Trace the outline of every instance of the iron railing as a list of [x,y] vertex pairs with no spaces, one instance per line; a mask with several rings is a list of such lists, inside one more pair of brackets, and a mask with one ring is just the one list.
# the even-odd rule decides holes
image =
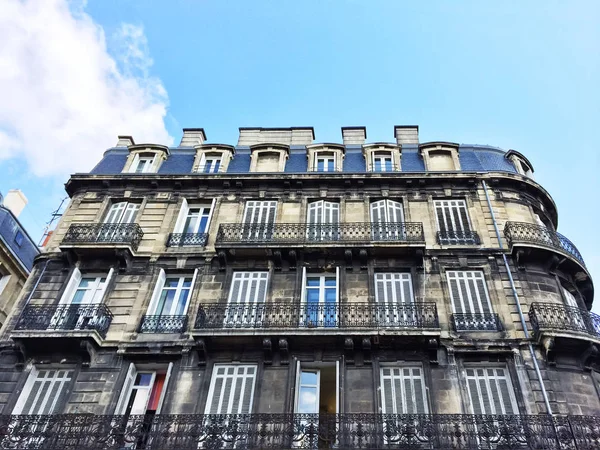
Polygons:
[[63,240],[63,244],[93,243],[112,244],[124,244],[128,245],[135,251],[138,247],[144,234],[140,226],[134,223],[128,224],[72,224],[69,228]]
[[290,328],[294,329],[303,328],[410,328],[439,328],[439,322],[435,303],[394,304],[382,305],[367,303],[329,304],[306,303],[220,304],[215,303],[200,305],[195,324],[195,329],[264,328]]
[[532,450],[600,449],[600,416],[498,415],[412,415],[349,413],[345,414],[258,414],[109,416],[82,414],[32,416],[24,415],[0,415],[0,449],[85,450],[117,450],[126,449],[149,450],[249,449],[315,449],[320,448],[386,450],[396,449],[413,450],[507,450],[511,449]]
[[476,231],[438,231],[436,234],[437,239],[437,243],[441,245],[480,245],[481,243],[479,235]]
[[379,173],[394,172],[398,172],[401,170],[401,166],[396,164],[391,163],[387,164],[373,163],[375,164],[368,164],[367,167],[367,171],[370,172]]
[[585,268],[585,263],[580,253],[574,244],[564,236],[544,226],[529,223],[519,222],[507,222],[505,226],[504,233],[508,243],[511,247],[515,244],[526,244],[530,243],[546,247],[566,253],[575,259]]
[[168,237],[167,243],[167,247],[186,246],[205,246],[207,242],[208,238],[208,233],[170,233]]
[[503,329],[502,324],[497,313],[483,313],[479,314],[471,313],[466,313],[464,314],[452,314],[452,320],[455,331],[502,331]]
[[600,338],[600,316],[584,309],[557,304],[549,303],[536,303],[531,304],[529,312],[529,317],[534,330],[538,331],[542,330],[571,331],[585,333]]
[[364,243],[383,242],[405,244],[424,243],[423,223],[411,222],[356,222],[354,223],[323,224],[289,223],[257,224],[221,224],[216,239],[215,245],[232,244],[250,245],[261,244],[288,244],[315,245],[337,243]]
[[188,317],[185,315],[144,315],[139,327],[138,332],[143,333],[183,333],[187,328]]
[[19,318],[15,327],[16,330],[49,331],[55,330],[68,331],[95,330],[104,338],[114,316],[105,304],[98,304],[96,305],[67,305],[63,306],[49,305],[26,305]]

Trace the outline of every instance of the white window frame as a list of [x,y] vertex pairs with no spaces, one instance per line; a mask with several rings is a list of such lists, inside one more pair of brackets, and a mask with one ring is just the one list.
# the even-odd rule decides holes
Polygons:
[[[62,369],[39,369],[33,365],[25,384],[12,412],[13,415],[19,415],[23,413],[28,415],[43,414],[53,414],[57,413],[57,408],[64,406],[58,404],[64,389],[68,395],[73,378],[74,370]],[[42,382],[44,387],[40,386],[30,408],[37,405],[34,411],[24,411],[25,406],[34,386],[37,381]],[[50,398],[56,383],[60,383],[58,389],[54,394],[53,398]],[[39,377],[43,374],[48,374],[54,372],[53,377]],[[45,410],[49,402],[51,402],[49,409]],[[64,373],[63,377],[58,375]],[[51,384],[46,385],[47,381]]]
[[372,238],[377,241],[386,240],[404,240],[406,235],[404,227],[404,216],[403,203],[395,200],[384,199],[371,202],[369,206],[370,214],[370,219],[372,224]]
[[[303,267],[302,279],[301,306],[303,309],[300,313],[300,326],[311,327],[339,327],[339,318],[337,312],[340,296],[339,283],[340,285],[340,268],[336,267],[335,273],[330,272],[326,273],[317,273],[307,272],[306,267]],[[317,304],[316,321],[316,325],[314,319],[310,319],[316,314],[310,311],[310,306],[307,300],[307,291],[309,288],[307,285],[307,278],[319,278],[319,286],[315,288],[310,287],[310,289],[318,290],[319,294],[319,300]],[[332,288],[326,285],[326,278],[335,277],[335,287],[336,299],[332,306],[330,312],[327,307],[328,304],[325,300],[325,290]]]
[[[139,388],[147,391],[145,400],[142,412],[135,412],[132,414],[145,414],[147,409],[153,387],[156,380],[157,370],[138,370],[134,363],[130,363],[121,391],[115,410],[115,415],[124,415],[132,393],[135,388],[135,381],[138,373],[151,373],[152,376],[150,385]],[[171,361],[167,367],[165,378],[161,391],[156,411],[156,415],[160,414],[163,405],[173,368],[173,364]]]
[[[324,150],[315,152],[314,156],[313,169],[314,172],[337,172],[337,152]],[[324,160],[323,170],[319,170],[319,160]],[[329,166],[330,162],[332,164],[333,168],[330,170]]]
[[[254,364],[215,364],[213,368],[207,400],[204,414],[247,414],[252,413],[257,379],[258,366]],[[251,389],[248,411],[244,411],[243,399],[248,387]],[[225,411],[223,411],[223,404],[225,399],[222,395],[225,391],[228,379],[230,379],[231,383]],[[218,401],[216,412],[211,412],[216,393]],[[217,388],[217,381],[219,378],[223,379],[220,392],[215,392]],[[235,399],[235,393],[239,382],[241,383],[239,399]],[[220,368],[225,372],[222,375],[218,373]],[[233,369],[233,373],[229,375],[229,369]],[[246,380],[251,379],[249,386]],[[248,372],[252,369],[252,373]]]
[[[466,201],[463,199],[446,199],[444,200],[434,200],[435,216],[439,231],[454,232],[467,232],[472,231],[472,227],[469,213]],[[461,209],[464,209],[466,219],[466,223],[464,223],[460,213]],[[438,211],[442,211],[442,216],[444,220],[444,228],[443,230]],[[457,217],[455,217],[454,211],[456,211]]]
[[[484,273],[480,270],[466,271],[462,271],[448,270],[446,275],[451,299],[453,314],[492,314],[494,310],[492,307],[485,277]],[[451,280],[456,280],[459,293],[459,298],[455,298],[451,288],[452,284]],[[477,288],[477,281],[481,281],[484,289],[485,299],[482,299]],[[462,290],[460,281],[464,281],[464,285],[466,289],[466,298]],[[470,282],[475,285],[474,293]],[[457,308],[460,304],[460,312],[457,312]]]
[[[119,201],[111,204],[105,216],[103,224],[129,224],[134,223],[140,210],[141,204],[124,201]],[[114,213],[115,217],[111,217]]]
[[[320,381],[320,372],[324,367],[334,365],[331,363],[303,363],[299,360],[296,360],[296,368],[294,396],[294,412],[298,414],[299,398],[301,386],[300,382],[302,371],[313,372],[318,372],[318,377],[317,402],[316,406],[319,406],[321,386]],[[336,384],[335,388],[336,398],[336,413],[340,413],[341,394],[340,369],[340,360],[335,360],[335,369],[336,373],[335,378]],[[318,409],[315,413],[319,413]]]
[[[428,390],[425,380],[423,367],[420,365],[389,365],[385,364],[380,369],[381,404],[382,414],[429,414],[428,395]],[[417,396],[415,384],[420,382],[422,398],[421,397],[423,411],[418,411],[418,406],[415,410],[417,403]],[[391,399],[392,405],[392,411],[387,411],[386,398]],[[386,380],[390,380],[390,388],[391,392],[387,392],[386,385]],[[410,387],[410,398],[407,398],[407,382]],[[400,395],[400,401],[401,411],[398,410],[398,395]],[[404,371],[409,371],[408,376]],[[419,374],[415,377],[415,371]],[[390,374],[385,374],[387,370]]]
[[[156,171],[155,167],[158,155],[155,153],[142,152],[140,153],[135,153],[133,157],[132,161],[129,167],[128,172],[134,174],[138,174],[153,173]],[[140,167],[140,164],[143,160],[145,163],[142,170],[138,172],[138,167]]]
[[[519,410],[515,395],[514,387],[512,383],[509,371],[507,366],[489,366],[475,365],[473,366],[465,366],[464,371],[464,376],[466,381],[471,413],[476,414],[473,402],[474,398],[472,394],[470,380],[474,381],[477,388],[477,394],[482,414],[501,415],[506,415],[519,414]],[[509,399],[513,411],[507,411],[503,401],[503,395],[498,381],[502,379],[506,380]],[[481,385],[481,381],[483,381],[486,391],[487,398],[490,399],[491,411],[485,411],[485,407],[483,400]],[[495,385],[495,389],[499,396],[500,404],[496,404],[493,397],[492,384]],[[489,371],[494,371],[493,375],[489,375]],[[497,373],[502,370],[503,376]],[[469,375],[469,371],[473,371],[473,375]]]
[[[383,172],[392,172],[396,170],[394,166],[394,157],[392,151],[386,150],[378,150],[372,152],[372,164],[371,171],[376,173]],[[376,170],[378,162],[380,166],[380,170]],[[389,160],[389,169],[386,163],[387,160]]]
[[[214,154],[210,152],[206,152],[201,155],[200,163],[196,171],[198,173],[218,173],[223,172],[223,167],[224,159],[223,154]],[[206,170],[209,160],[211,164],[208,171]],[[215,161],[218,161],[218,167],[215,171],[216,166]]]
[[[320,241],[339,240],[340,236],[340,203],[323,200],[308,202],[307,213],[307,238],[312,241]],[[331,225],[329,227],[320,228],[319,225]]]
[[[159,274],[148,309],[147,315],[160,316],[183,316],[187,314],[198,273],[198,269],[194,270],[189,288],[185,288],[183,285],[186,278],[190,278],[190,274],[180,275],[182,274],[166,276],[165,270],[161,268]],[[176,292],[171,308],[168,314],[163,311],[161,311],[159,315],[156,310],[164,289],[175,290]],[[188,293],[184,307],[182,314],[174,314],[179,306],[181,295],[186,289]],[[167,278],[172,279],[178,278],[178,284],[176,288],[166,288],[165,286]]]
[[[225,320],[227,324],[236,326],[243,325],[260,327],[264,318],[264,312],[263,308],[257,307],[266,303],[269,285],[269,271],[235,271],[232,275],[232,279],[227,302],[228,308]],[[262,298],[260,297],[261,288],[261,284],[264,286]]]
[[[210,226],[213,213],[215,208],[216,198],[214,198],[209,202],[190,203],[184,198],[178,215],[174,229],[174,233],[184,233],[187,221],[190,216],[190,210],[195,209],[203,209],[208,211],[198,214],[198,220],[194,232],[190,234],[208,233]],[[206,225],[204,230],[200,232],[200,226],[202,217],[207,217]]]
[[278,201],[274,200],[260,201],[262,200],[249,200],[245,203],[243,223],[242,239],[269,239],[273,233],[273,226],[276,222],[277,210]]

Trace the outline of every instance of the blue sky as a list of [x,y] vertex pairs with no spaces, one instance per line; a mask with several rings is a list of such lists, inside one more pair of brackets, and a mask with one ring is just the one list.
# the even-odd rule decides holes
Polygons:
[[137,141],[179,142],[182,127],[204,127],[210,142],[236,143],[238,126],[315,126],[317,141],[341,141],[340,126],[365,125],[369,141],[392,141],[394,124],[419,124],[421,141],[438,140],[493,145],[523,152],[534,165],[536,179],[550,192],[559,207],[559,230],[579,247],[598,286],[600,278],[600,248],[596,230],[600,219],[597,197],[600,160],[595,132],[600,121],[600,3],[596,1],[532,1],[526,2],[436,1],[423,2],[377,1],[166,1],[92,0],[64,5],[63,0],[10,0],[0,14],[0,40],[11,35],[9,49],[0,49],[0,65],[16,68],[0,76],[0,96],[11,99],[0,106],[0,191],[20,187],[31,201],[21,218],[36,241],[51,211],[58,206],[69,173],[93,168],[103,150],[115,144],[117,134],[132,134]]

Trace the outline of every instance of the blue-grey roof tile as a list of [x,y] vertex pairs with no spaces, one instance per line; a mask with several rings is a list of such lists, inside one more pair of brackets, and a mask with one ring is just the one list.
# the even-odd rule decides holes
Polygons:
[[[12,213],[3,207],[0,207],[0,237],[5,245],[14,253],[24,267],[30,272],[32,268],[34,258],[40,253],[37,247]],[[17,233],[21,233],[22,237],[20,246],[16,240]]]
[[158,173],[171,174],[183,174],[192,172],[195,158],[195,154],[176,154],[172,153],[161,165],[159,168]]
[[462,171],[483,171],[483,167],[480,161],[473,150],[463,149],[461,148],[459,151],[459,157],[460,167]]
[[343,172],[366,172],[366,164],[365,160],[361,147],[353,148],[347,145],[343,165]]
[[104,156],[100,162],[92,169],[90,173],[95,174],[116,174],[122,172],[128,157],[128,152],[118,152],[108,151]]
[[401,154],[401,172],[424,172],[425,170],[424,162],[421,156],[418,151],[417,147],[411,148],[408,146],[403,146]]
[[249,147],[243,147],[239,146],[241,147],[236,147],[236,153],[230,162],[227,169],[227,173],[245,173],[249,172],[251,159],[250,158],[250,151]]

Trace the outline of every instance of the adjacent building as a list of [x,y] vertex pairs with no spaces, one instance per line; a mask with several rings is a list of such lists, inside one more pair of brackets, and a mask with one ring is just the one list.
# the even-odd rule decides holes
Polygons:
[[73,174],[65,186],[71,201],[35,265],[24,291],[0,337],[1,448],[89,449],[308,448],[512,449],[600,448],[600,320],[590,310],[595,290],[583,258],[573,243],[556,231],[559,212],[550,194],[533,178],[533,164],[519,151],[447,142],[419,142],[418,126],[395,126],[393,141],[368,143],[365,127],[343,127],[341,143],[317,143],[313,127],[241,128],[237,145],[207,143],[204,129],[185,129],[179,147],[137,143],[123,135],[90,173]]

